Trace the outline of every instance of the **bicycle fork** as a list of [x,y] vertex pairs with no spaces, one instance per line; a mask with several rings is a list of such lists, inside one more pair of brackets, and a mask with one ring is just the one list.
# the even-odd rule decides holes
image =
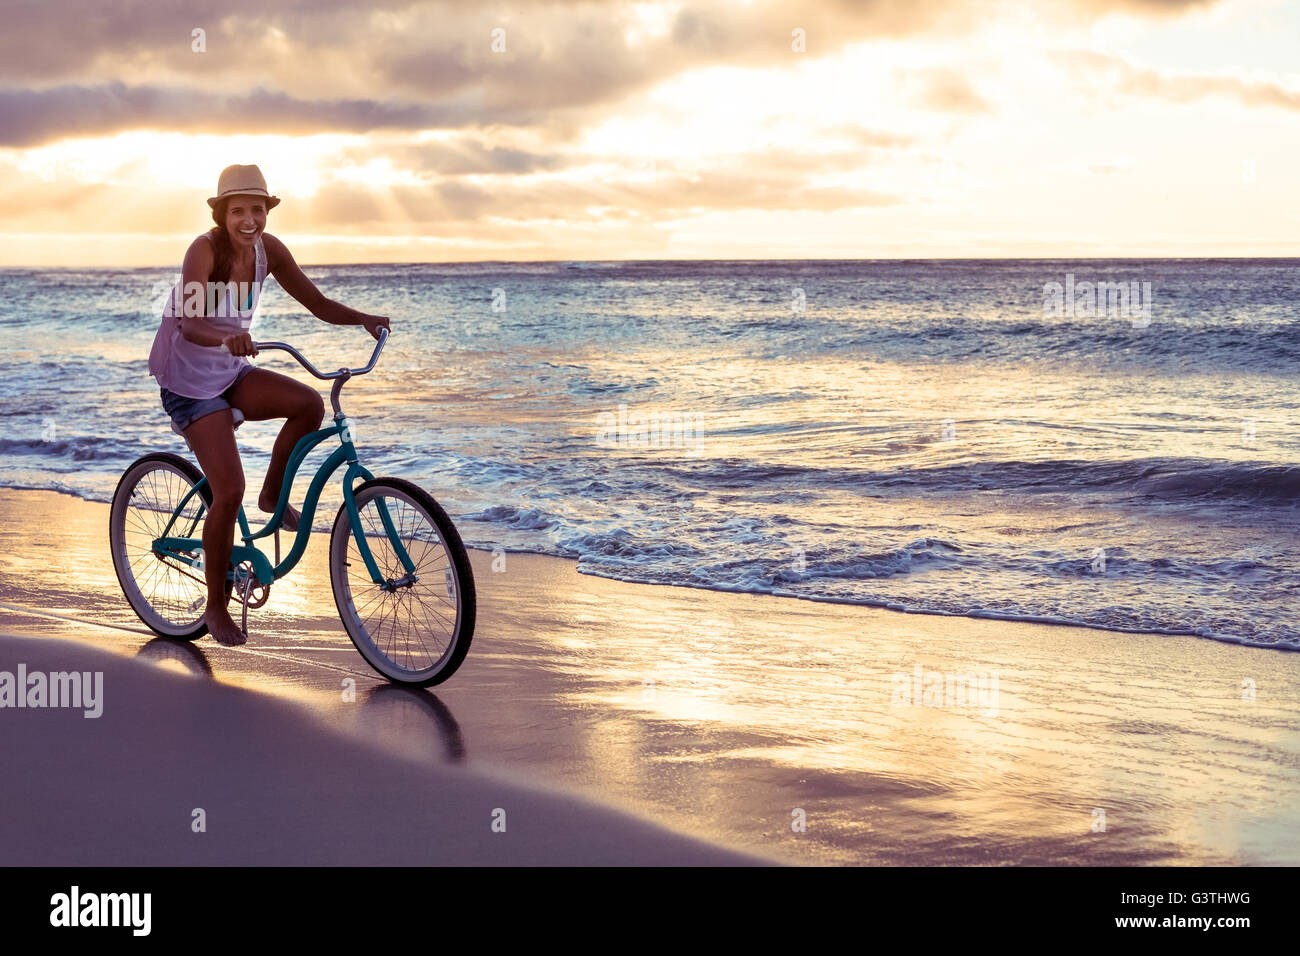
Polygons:
[[362,558],[373,583],[385,591],[393,592],[402,587],[410,587],[419,580],[414,564],[402,543],[387,506],[382,497],[375,498],[374,502],[386,534],[400,562],[407,573],[397,580],[385,579],[378,568],[369,547],[351,486],[356,472],[350,470],[345,484],[345,505],[348,511],[349,521]]

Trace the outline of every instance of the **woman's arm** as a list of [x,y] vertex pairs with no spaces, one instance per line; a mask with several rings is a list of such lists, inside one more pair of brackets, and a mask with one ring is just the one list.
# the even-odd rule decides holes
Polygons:
[[362,325],[378,339],[378,328],[389,328],[388,317],[363,313],[324,296],[309,278],[304,274],[283,242],[268,233],[263,233],[263,241],[268,257],[268,269],[284,289],[319,319],[337,325]]
[[214,253],[211,243],[202,235],[193,241],[187,252],[183,263],[180,308],[182,337],[199,346],[216,347],[221,346],[227,337],[212,329],[207,317],[207,299],[208,283],[214,264]]

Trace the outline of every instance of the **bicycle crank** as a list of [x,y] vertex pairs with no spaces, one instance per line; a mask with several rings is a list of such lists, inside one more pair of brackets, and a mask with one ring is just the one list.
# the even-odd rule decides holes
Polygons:
[[241,601],[246,607],[256,609],[264,606],[269,598],[270,586],[258,581],[250,566],[245,564],[236,569],[235,590]]

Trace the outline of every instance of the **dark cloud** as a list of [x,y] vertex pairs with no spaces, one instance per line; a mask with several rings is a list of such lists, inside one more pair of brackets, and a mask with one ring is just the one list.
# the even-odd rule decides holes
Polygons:
[[[259,55],[258,39],[272,25],[296,38],[300,53],[310,54],[310,47],[326,38],[316,31],[326,29],[333,38],[345,39],[347,27],[361,25],[376,14],[413,7],[412,0],[366,0],[364,13],[347,0],[224,0],[219,4],[196,0],[5,0],[4,30],[0,32],[0,79],[34,82],[85,81],[121,79],[114,67],[146,58],[154,65],[189,70],[249,65],[242,57]],[[204,29],[210,49],[204,55],[192,52],[192,30]]]
[[65,86],[42,90],[0,91],[0,146],[32,146],[67,136],[105,135],[124,129],[144,128],[201,133],[316,133],[326,131],[363,132],[387,128],[420,129],[460,120],[454,109],[374,100],[302,101],[279,92],[256,90],[246,95],[229,95],[189,89],[127,86],[121,82],[97,86]]
[[[377,66],[393,65],[396,74],[416,75],[431,92],[485,80],[489,29],[505,26],[511,47],[539,52],[555,68],[576,60],[590,67],[598,57],[583,55],[584,50],[605,54],[610,61],[628,61],[631,51],[621,39],[622,29],[635,22],[625,3],[614,0],[552,0],[494,8],[472,0],[365,0],[227,0],[216,6],[208,0],[6,0],[5,29],[0,36],[0,79],[52,84],[119,79],[113,64],[148,61],[152,66],[183,71],[229,68],[233,77],[259,66],[280,47],[264,42],[275,30],[287,40],[291,55],[303,58],[318,75],[332,65],[323,53],[348,50],[348,68],[360,57]],[[806,30],[809,55],[820,55],[867,37],[965,29],[987,18],[986,4],[957,0],[830,0],[804,5],[778,0],[758,0],[744,8],[699,0],[685,5],[672,20],[669,36],[653,46],[651,61],[669,50],[679,50],[700,66],[711,60],[790,55],[791,29]],[[1140,15],[1171,16],[1214,4],[1217,0],[1069,0],[1052,7],[1088,18],[1122,10]],[[191,30],[205,29],[210,49],[200,58],[191,52]]]
[[[156,6],[57,1],[19,4],[9,15],[0,49],[0,78],[24,84],[0,93],[3,144],[29,145],[69,136],[148,128],[222,131],[235,126],[289,132],[362,131],[392,126],[448,129],[544,126],[571,134],[583,124],[570,114],[621,99],[685,70],[711,65],[777,65],[794,63],[797,56],[824,56],[864,37],[947,29],[973,18],[958,0],[866,0],[792,8],[783,2],[760,2],[741,8],[692,3],[677,13],[667,35],[630,42],[624,34],[638,24],[626,3],[558,2],[497,11],[471,3],[314,4],[237,1],[217,8],[190,0]],[[196,54],[190,50],[190,31],[197,25],[207,30],[208,53]],[[791,51],[791,31],[798,26],[808,36],[808,54]],[[493,52],[491,31],[505,29],[506,50]]]
[[[383,147],[383,155],[392,161],[394,166],[420,173],[440,176],[502,174],[518,175],[562,169],[573,161],[556,153],[538,153],[523,149],[489,146],[478,138],[462,137],[451,141],[404,144]],[[344,151],[343,157],[364,161],[376,155],[371,147]]]
[[[640,23],[627,3],[561,0],[495,8],[466,0],[434,3],[421,0],[371,0],[358,6],[342,0],[230,0],[218,6],[197,0],[149,3],[138,0],[9,0],[0,42],[0,79],[12,85],[0,94],[0,143],[17,146],[136,128],[224,131],[234,128],[299,133],[395,128],[486,129],[496,126],[542,128],[568,139],[599,111],[608,113],[630,94],[687,71],[709,66],[779,66],[827,55],[866,38],[961,34],[983,23],[989,15],[984,5],[963,0],[831,0],[802,6],[782,0],[758,0],[744,7],[695,0],[675,12],[665,35],[628,39]],[[1062,8],[1087,18],[1119,9],[1152,16],[1174,15],[1212,0],[1072,0]],[[933,108],[971,112],[984,108],[977,95],[957,79],[936,84],[926,98]],[[191,52],[191,30],[207,30],[207,53]],[[505,29],[506,51],[494,52],[490,41],[495,28]],[[806,53],[791,50],[794,29],[806,37]]]
[[[978,21],[977,14],[959,0],[858,0],[795,6],[781,0],[758,1],[743,7],[705,2],[688,4],[675,14],[666,35],[633,40],[626,35],[640,26],[626,4],[574,4],[542,14],[501,17],[487,10],[475,13],[449,33],[440,33],[435,22],[401,36],[376,67],[395,89],[426,96],[444,95],[471,85],[479,92],[485,123],[494,121],[500,109],[552,111],[608,104],[688,70],[721,65],[754,67],[793,65],[799,57],[825,56],[867,38],[962,31]],[[488,39],[494,26],[505,30],[505,52],[494,52]],[[807,52],[797,53],[791,48],[794,29],[803,31]]]

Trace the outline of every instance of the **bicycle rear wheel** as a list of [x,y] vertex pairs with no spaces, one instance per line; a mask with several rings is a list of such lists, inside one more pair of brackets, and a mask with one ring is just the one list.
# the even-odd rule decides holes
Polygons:
[[[382,477],[361,484],[354,493],[364,537],[385,584],[374,584],[359,550],[346,504],[338,511],[330,542],[331,583],[342,623],[358,651],[378,673],[394,683],[421,686],[437,685],[449,678],[464,660],[472,639],[476,610],[476,597],[469,559],[457,531],[445,512],[427,492],[406,480]],[[380,500],[386,506],[401,545],[415,566],[414,572],[408,573],[385,529],[378,508]]]
[[209,631],[203,617],[207,602],[207,587],[204,572],[175,558],[155,554],[152,545],[171,522],[169,536],[199,538],[211,499],[206,486],[178,512],[181,501],[203,477],[201,470],[185,459],[170,453],[153,453],[138,460],[125,470],[113,495],[110,513],[110,550],[117,577],[130,606],[143,623],[162,636],[183,640],[194,640]]

